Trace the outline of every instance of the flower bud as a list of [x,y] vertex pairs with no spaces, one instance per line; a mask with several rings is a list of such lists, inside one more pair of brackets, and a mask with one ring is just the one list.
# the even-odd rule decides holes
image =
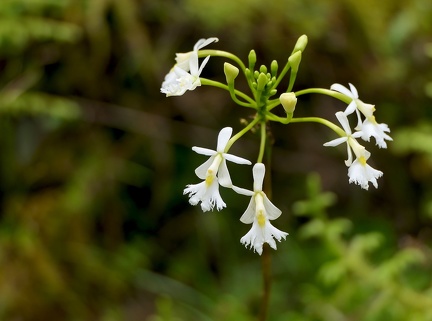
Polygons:
[[248,56],[249,65],[249,69],[251,70],[255,70],[254,69],[256,62],[257,59],[256,54],[254,50],[251,50]]
[[225,62],[224,65],[224,71],[226,78],[227,84],[231,84],[234,83],[235,78],[237,77],[239,73],[239,69],[233,65],[229,63]]
[[262,91],[268,82],[268,78],[267,77],[264,73],[260,73],[257,80],[257,89],[258,91]]
[[291,67],[293,73],[297,73],[299,66],[299,65],[301,61],[302,53],[301,51],[297,51],[288,58],[289,63]]
[[296,106],[297,100],[296,95],[292,92],[288,93],[285,93],[281,94],[280,99],[280,101],[284,109],[287,114],[293,114],[294,111]]
[[308,42],[308,39],[306,35],[301,35],[303,36],[300,36],[296,43],[295,48],[294,46],[293,53],[294,53],[298,51],[304,51],[305,48]]
[[275,76],[277,74],[278,68],[278,64],[276,60],[273,60],[271,63],[271,72],[272,76]]

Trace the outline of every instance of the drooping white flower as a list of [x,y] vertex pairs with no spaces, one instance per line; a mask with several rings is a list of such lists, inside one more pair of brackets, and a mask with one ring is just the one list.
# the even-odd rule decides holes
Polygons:
[[161,92],[166,94],[166,96],[179,96],[184,94],[188,90],[194,90],[196,87],[201,85],[199,77],[210,56],[207,56],[199,68],[198,55],[198,51],[212,42],[217,42],[218,38],[212,37],[214,38],[200,39],[194,46],[193,51],[185,53],[176,53],[176,63],[167,75],[166,75],[161,87]]
[[393,139],[385,132],[391,132],[387,124],[381,123],[382,124],[377,123],[374,116],[369,116],[371,117],[366,118],[361,127],[362,133],[363,131],[362,139],[369,142],[371,136],[375,137],[376,145],[380,148],[387,148],[386,140],[392,141]]
[[218,136],[217,146],[216,150],[213,150],[194,146],[192,149],[199,154],[210,156],[208,160],[198,167],[195,171],[196,175],[205,181],[198,184],[191,184],[186,187],[183,194],[188,194],[190,198],[189,201],[191,205],[196,205],[201,201],[201,207],[204,212],[211,210],[216,206],[217,210],[220,210],[226,206],[219,193],[219,185],[226,187],[232,187],[232,181],[226,164],[226,160],[239,164],[244,164],[251,165],[250,161],[240,157],[230,154],[224,152],[228,142],[232,134],[232,128],[228,127],[224,127],[220,132]]
[[276,219],[281,215],[281,211],[271,202],[262,190],[262,188],[265,172],[265,167],[263,163],[258,163],[253,166],[254,187],[253,191],[233,186],[233,190],[240,194],[252,197],[247,208],[243,215],[241,216],[240,221],[246,224],[252,224],[252,226],[248,233],[241,238],[240,242],[246,246],[252,248],[260,255],[262,254],[264,243],[268,243],[273,249],[277,249],[275,239],[279,241],[286,238],[288,233],[279,230],[272,225],[269,221]]
[[[384,174],[380,171],[374,169],[366,163],[371,154],[366,150],[364,146],[360,145],[355,138],[361,137],[364,132],[359,131],[352,134],[347,117],[343,112],[337,112],[336,116],[343,128],[347,136],[340,137],[324,144],[324,146],[336,146],[346,142],[347,146],[348,158],[345,163],[348,168],[349,183],[353,182],[358,185],[367,190],[369,182],[372,182],[377,189],[377,178],[381,177]],[[353,163],[352,151],[354,151],[356,158]]]
[[369,182],[373,184],[375,188],[379,188],[378,187],[377,179],[383,175],[382,172],[373,168],[367,164],[367,160],[369,159],[370,155],[369,151],[364,150],[362,154],[358,155],[356,159],[350,166],[348,170],[349,182],[350,183],[354,182],[355,184],[359,185],[364,189],[368,190]]
[[347,143],[347,150],[348,158],[345,162],[346,165],[349,166],[352,164],[353,157],[352,156],[352,149],[355,149],[355,151],[360,152],[360,148],[364,148],[354,139],[360,137],[364,134],[360,131],[358,131],[353,134],[352,133],[346,114],[342,112],[336,112],[336,116],[343,128],[347,136],[340,137],[325,143],[324,142],[324,146],[333,146],[331,147],[337,146],[345,142]]
[[201,82],[199,77],[204,67],[207,63],[210,57],[211,56],[207,56],[201,64],[199,67],[199,65],[197,52],[194,51],[190,53],[189,66],[190,71],[188,72],[176,65],[165,77],[163,84],[162,82],[161,92],[166,94],[166,96],[180,96],[184,94],[187,90],[194,90],[197,86],[201,86]]
[[195,206],[201,201],[201,207],[204,212],[212,210],[216,206],[217,210],[219,211],[227,206],[221,197],[219,191],[219,187],[218,178],[216,177],[212,180],[206,180],[200,183],[196,184],[189,184],[184,190],[184,194],[189,194],[190,199],[189,200],[190,204]]
[[211,37],[213,38],[203,39],[199,39],[195,45],[194,46],[193,51],[192,51],[185,53],[176,53],[176,58],[175,58],[177,66],[186,71],[190,71],[190,66],[189,61],[191,57],[192,52],[196,52],[201,49],[213,42],[218,42],[219,39],[215,37]]
[[[337,91],[353,99],[352,100],[347,107],[344,113],[348,115],[355,111],[358,119],[358,123],[355,129],[363,131],[362,139],[370,142],[370,137],[372,136],[376,139],[376,144],[381,148],[387,148],[386,140],[392,141],[392,138],[384,132],[391,132],[387,124],[379,124],[377,123],[373,114],[375,110],[374,105],[363,103],[359,98],[358,92],[356,88],[349,82],[350,89],[349,89],[342,85],[337,83],[330,86],[331,90]],[[366,120],[362,121],[360,113],[364,115],[365,119]]]

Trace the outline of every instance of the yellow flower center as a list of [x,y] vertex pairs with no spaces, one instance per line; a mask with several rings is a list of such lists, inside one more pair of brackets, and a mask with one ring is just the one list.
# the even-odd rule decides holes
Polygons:
[[205,181],[208,188],[213,182],[215,177],[213,174],[213,171],[209,169],[207,172],[207,175]]
[[359,157],[359,163],[364,166],[366,165],[367,161],[365,157],[364,156],[360,156],[362,157]]
[[369,119],[369,121],[373,124],[377,124],[375,117],[376,116],[371,116],[367,118]]
[[260,227],[264,227],[266,222],[266,213],[263,201],[263,196],[261,193],[257,193],[255,196],[256,212],[256,218],[258,223]]
[[206,175],[206,180],[205,178],[206,186],[208,187],[212,184],[214,180],[219,169],[219,167],[223,159],[223,158],[220,152],[215,157],[212,163],[208,169]]
[[257,216],[257,221],[260,227],[264,227],[266,219],[265,221],[265,215],[263,210],[259,210],[261,211],[258,211]]

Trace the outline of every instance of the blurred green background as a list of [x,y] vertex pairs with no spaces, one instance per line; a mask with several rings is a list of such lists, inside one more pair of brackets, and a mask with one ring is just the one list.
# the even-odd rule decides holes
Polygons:
[[[371,165],[385,173],[377,188],[366,191],[347,183],[344,148],[323,148],[321,144],[334,138],[333,132],[316,124],[273,125],[273,201],[284,213],[274,224],[291,235],[272,252],[274,281],[269,320],[432,320],[432,2],[428,0],[385,1],[325,0],[218,0],[0,0],[0,320],[125,320],[130,321],[225,320],[242,321],[255,320],[261,305],[260,257],[242,246],[238,240],[251,228],[238,221],[249,200],[224,189],[221,194],[229,207],[223,211],[203,214],[182,195],[184,185],[197,182],[193,170],[205,160],[190,149],[193,145],[214,148],[218,130],[228,125],[240,129],[240,118],[248,118],[248,111],[233,104],[227,92],[204,86],[181,97],[167,98],[158,91],[163,79],[174,63],[175,52],[188,52],[199,38],[218,37],[220,41],[210,47],[230,51],[245,61],[249,50],[256,49],[259,64],[269,65],[274,58],[283,66],[299,35],[306,34],[309,38],[294,90],[316,87],[329,88],[332,83],[355,84],[363,101],[376,105],[377,121],[389,124],[394,140],[385,151],[371,144],[365,145],[372,152]],[[324,117],[334,121],[334,113],[346,107],[341,102],[317,95],[299,97],[295,115]],[[232,148],[234,153],[253,160],[258,148],[257,136],[248,135]],[[234,181],[244,187],[251,187],[250,166],[230,166]],[[212,58],[204,71],[207,78],[223,80],[223,58]]]

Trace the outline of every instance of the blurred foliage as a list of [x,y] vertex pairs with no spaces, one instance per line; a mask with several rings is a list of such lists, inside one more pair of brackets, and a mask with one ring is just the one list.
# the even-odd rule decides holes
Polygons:
[[297,215],[307,216],[310,220],[299,229],[299,236],[303,239],[318,239],[323,251],[329,251],[329,256],[323,261],[318,263],[317,282],[312,284],[305,284],[303,288],[303,300],[307,316],[299,315],[299,320],[345,320],[349,320],[353,318],[363,320],[382,320],[387,318],[391,320],[431,320],[432,316],[430,308],[432,304],[432,281],[429,271],[431,262],[430,249],[418,244],[406,244],[394,250],[392,254],[385,253],[377,253],[379,248],[383,252],[382,247],[386,237],[384,233],[376,231],[372,231],[365,233],[357,233],[349,235],[352,230],[352,221],[346,218],[329,219],[324,209],[333,202],[323,200],[332,200],[331,194],[320,192],[320,184],[318,175],[311,175],[308,180],[309,200],[295,203],[294,210]]
[[[0,7],[0,313],[1,320],[147,320],[158,321],[191,320],[255,320],[260,303],[261,282],[259,257],[241,246],[239,239],[249,228],[237,221],[247,204],[228,191],[223,196],[230,208],[222,212],[204,215],[188,204],[182,193],[183,187],[194,179],[193,170],[202,160],[189,150],[192,145],[211,146],[221,126],[239,127],[239,119],[248,116],[233,106],[227,93],[203,87],[182,97],[168,99],[159,93],[160,82],[173,63],[176,52],[189,51],[197,39],[213,36],[221,38],[217,46],[245,58],[252,47],[258,53],[258,63],[268,64],[273,58],[283,63],[299,35],[307,33],[309,40],[294,90],[310,87],[328,87],[333,83],[354,83],[365,102],[375,103],[378,120],[389,124],[394,139],[389,152],[372,149],[374,167],[385,172],[379,189],[366,192],[348,184],[340,150],[323,150],[322,143],[331,139],[328,129],[306,124],[274,127],[273,199],[284,211],[276,226],[291,234],[273,253],[273,285],[270,320],[431,320],[431,303],[432,183],[432,135],[431,66],[432,2],[427,0],[386,1],[322,0],[238,1],[182,0],[1,0]],[[341,106],[325,97],[300,98],[295,113],[321,116],[331,119]],[[213,58],[204,73],[223,79],[222,59]],[[248,158],[256,138],[249,136],[235,152]],[[249,169],[231,167],[235,181],[251,181]],[[322,192],[316,175],[304,181],[309,171],[317,172],[327,193]]]

